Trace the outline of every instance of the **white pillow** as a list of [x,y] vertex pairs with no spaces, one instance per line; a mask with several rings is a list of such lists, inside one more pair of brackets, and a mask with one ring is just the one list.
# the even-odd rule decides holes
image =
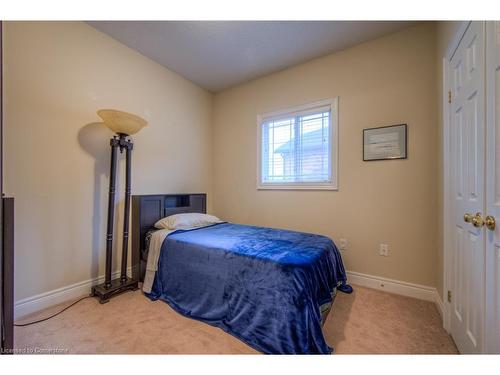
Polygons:
[[218,218],[214,216],[205,214],[197,213],[184,213],[182,214],[177,214],[166,217],[156,222],[154,226],[159,229],[167,229],[171,230],[196,228],[200,227],[207,226],[217,223],[223,222]]

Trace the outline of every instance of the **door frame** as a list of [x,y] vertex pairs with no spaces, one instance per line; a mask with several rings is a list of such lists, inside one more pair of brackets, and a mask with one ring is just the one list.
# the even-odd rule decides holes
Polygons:
[[5,337],[4,329],[3,284],[3,240],[2,236],[3,232],[3,198],[3,146],[3,32],[3,22],[0,20],[0,196],[0,220],[0,353],[3,353]]
[[443,213],[442,217],[443,239],[443,297],[443,326],[446,331],[450,333],[451,323],[451,308],[447,296],[452,284],[451,275],[451,257],[452,231],[451,192],[450,175],[451,171],[450,158],[450,110],[448,92],[451,86],[451,82],[449,76],[451,71],[450,66],[451,60],[461,41],[472,21],[463,21],[457,31],[447,48],[446,56],[442,58],[443,72],[442,112],[443,114],[442,132],[443,164],[442,176],[443,180]]

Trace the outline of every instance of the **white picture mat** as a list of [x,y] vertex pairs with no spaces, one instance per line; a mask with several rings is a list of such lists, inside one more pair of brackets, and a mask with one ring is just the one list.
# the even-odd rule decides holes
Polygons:
[[367,129],[363,130],[363,158],[365,161],[370,160],[397,159],[406,158],[406,124],[401,125],[391,126],[386,127]]

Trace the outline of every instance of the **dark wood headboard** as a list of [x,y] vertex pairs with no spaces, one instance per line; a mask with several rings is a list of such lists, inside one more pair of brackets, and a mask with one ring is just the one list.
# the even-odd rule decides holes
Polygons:
[[206,213],[206,194],[175,194],[153,195],[132,195],[132,275],[137,280],[143,281],[145,272],[146,264],[145,260],[141,260],[141,251],[145,246],[145,240],[146,234],[149,230],[154,229],[154,224],[163,217],[181,213]]

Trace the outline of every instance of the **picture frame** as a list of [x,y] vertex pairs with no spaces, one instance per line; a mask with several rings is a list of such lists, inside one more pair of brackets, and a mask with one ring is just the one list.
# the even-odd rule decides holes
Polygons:
[[363,129],[363,161],[373,161],[388,160],[407,159],[407,124],[398,124],[394,125]]

